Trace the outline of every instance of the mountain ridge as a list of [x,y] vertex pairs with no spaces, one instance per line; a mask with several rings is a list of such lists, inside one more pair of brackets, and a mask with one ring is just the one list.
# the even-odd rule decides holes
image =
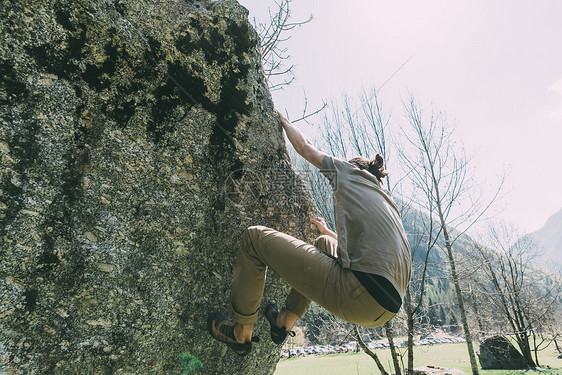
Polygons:
[[542,258],[546,261],[554,261],[562,265],[562,208],[560,210],[548,218],[544,226],[536,231],[531,233],[529,235],[544,246],[544,252]]

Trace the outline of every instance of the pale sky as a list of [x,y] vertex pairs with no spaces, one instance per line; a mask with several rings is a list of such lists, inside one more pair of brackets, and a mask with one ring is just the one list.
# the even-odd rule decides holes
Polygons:
[[[467,150],[472,153],[483,183],[493,183],[504,169],[510,170],[506,183],[507,196],[502,201],[503,210],[499,217],[517,225],[524,231],[534,231],[542,227],[548,218],[562,208],[562,90],[562,2],[558,0],[525,1],[513,0],[483,1],[458,1],[436,0],[417,1],[327,0],[293,0],[292,7],[294,21],[305,20],[312,14],[313,20],[295,31],[286,44],[295,66],[295,83],[281,91],[272,92],[276,108],[288,111],[292,118],[300,117],[303,106],[303,88],[307,94],[310,107],[319,106],[322,99],[339,98],[342,92],[353,95],[369,85],[379,86],[413,54],[413,59],[379,92],[383,103],[399,123],[402,115],[401,101],[411,92],[426,104],[446,113],[448,119],[455,124],[457,137],[462,140]],[[250,21],[255,17],[264,21],[268,6],[275,7],[273,0],[239,0],[250,12]],[[310,137],[318,133],[318,128],[301,123],[297,125]]]

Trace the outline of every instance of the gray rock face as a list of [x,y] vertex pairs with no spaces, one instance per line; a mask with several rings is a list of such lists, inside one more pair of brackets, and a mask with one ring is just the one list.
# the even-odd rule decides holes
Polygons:
[[493,336],[483,341],[480,345],[479,361],[483,369],[522,369],[527,367],[525,360],[521,353],[503,336]]
[[[261,69],[257,35],[247,21],[247,11],[234,1],[64,0],[0,0],[0,270],[0,369],[15,374],[182,374],[198,371],[205,374],[272,374],[280,351],[268,338],[268,324],[262,316],[255,327],[262,339],[247,358],[241,359],[223,345],[211,339],[205,328],[207,311],[224,310],[229,299],[231,275],[242,229],[251,225],[267,225],[312,242],[314,236],[307,219],[314,213],[314,205],[306,188],[290,164],[279,123]],[[282,301],[288,288],[276,275],[269,274],[264,300]],[[202,362],[203,370],[199,370],[194,356]]]

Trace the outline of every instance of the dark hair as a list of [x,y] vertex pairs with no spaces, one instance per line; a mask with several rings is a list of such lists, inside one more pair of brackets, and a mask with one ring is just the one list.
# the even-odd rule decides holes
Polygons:
[[370,161],[366,158],[361,156],[349,160],[349,162],[358,168],[362,170],[366,170],[372,174],[376,177],[378,181],[382,183],[381,179],[389,174],[384,168],[385,161],[382,155],[376,154],[375,158]]

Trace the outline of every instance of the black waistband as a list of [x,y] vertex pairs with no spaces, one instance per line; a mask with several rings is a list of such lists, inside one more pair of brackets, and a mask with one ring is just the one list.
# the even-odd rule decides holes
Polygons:
[[402,300],[399,294],[392,284],[383,276],[351,270],[353,273],[374,299],[385,309],[393,313],[397,313],[402,305]]

